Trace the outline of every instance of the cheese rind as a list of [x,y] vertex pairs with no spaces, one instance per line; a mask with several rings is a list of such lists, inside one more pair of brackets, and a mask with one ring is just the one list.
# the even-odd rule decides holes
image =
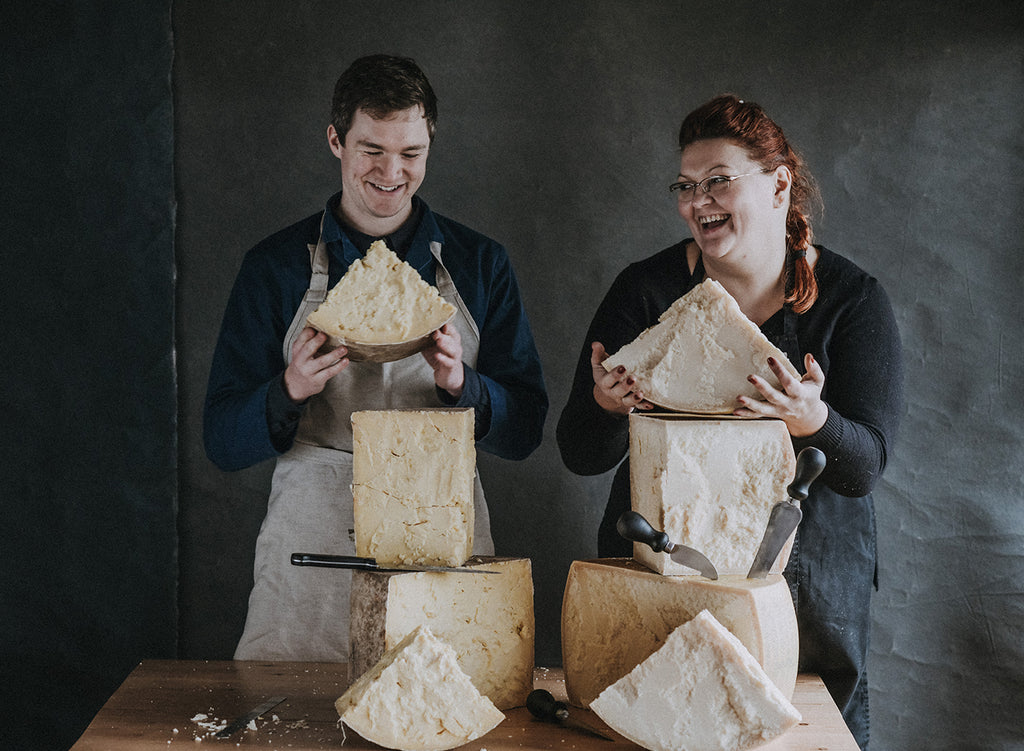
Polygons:
[[472,554],[474,521],[474,483],[475,471],[474,414],[472,409],[360,411],[352,414],[353,444],[353,502],[356,555],[373,558],[380,564],[462,565]]
[[371,244],[364,257],[353,262],[337,284],[329,291],[325,300],[307,319],[309,325],[339,341],[334,344],[347,342],[368,343],[400,343],[421,337],[440,327],[455,313],[455,307],[441,297],[436,288],[426,282],[412,266],[402,260],[388,248],[382,239]]
[[[673,543],[694,547],[709,558],[720,574],[747,574],[754,559],[774,504],[787,499],[787,486],[795,476],[795,455],[787,428],[781,420],[731,420],[634,413],[629,417],[631,506],[655,527],[665,532]],[[694,573],[663,553],[654,551],[647,545],[634,543],[634,557],[656,572],[673,575]],[[783,571],[793,544],[789,539],[770,571],[777,573]]]
[[659,318],[659,322],[602,362],[608,373],[621,365],[637,379],[638,387],[648,401],[671,410],[705,414],[729,414],[740,405],[736,398],[742,394],[758,400],[764,399],[746,378],[755,373],[776,388],[780,387],[778,380],[767,364],[768,358],[773,357],[795,377],[800,376],[784,353],[769,341],[755,324],[746,317],[736,302],[719,282],[707,279],[674,302]]
[[400,751],[441,751],[457,747],[486,734],[504,720],[504,715],[476,689],[469,677],[459,667],[454,650],[424,627],[418,627],[390,651],[371,669],[358,678],[334,704],[342,721],[364,738],[383,747]]
[[589,707],[614,730],[650,751],[741,751],[775,738],[800,721],[800,714],[772,682],[739,640],[706,610],[671,633],[662,647],[624,677],[604,690]]
[[492,575],[451,572],[444,573],[412,572],[405,573],[354,571],[351,590],[350,669],[353,678],[371,668],[387,650],[392,648],[419,625],[424,625],[453,648],[463,671],[468,674],[478,689],[500,709],[522,706],[533,686],[535,631],[533,587],[530,559],[475,557],[466,562],[466,566],[500,572]]
[[787,583],[781,575],[771,574],[765,579],[753,580],[737,575],[724,575],[714,581],[698,576],[663,576],[630,559],[600,559],[572,562],[564,591],[561,621],[563,667],[569,703],[586,708],[605,688],[625,675],[663,645],[671,631],[707,609],[743,643],[786,697],[793,696],[797,674],[799,641],[795,611]]

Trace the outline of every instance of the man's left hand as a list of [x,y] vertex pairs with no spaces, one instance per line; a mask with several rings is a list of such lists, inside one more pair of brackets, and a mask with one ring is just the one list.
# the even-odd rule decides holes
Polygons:
[[433,344],[421,353],[434,372],[434,379],[437,386],[456,398],[461,396],[464,383],[464,368],[462,358],[461,336],[452,324],[449,323],[433,333]]

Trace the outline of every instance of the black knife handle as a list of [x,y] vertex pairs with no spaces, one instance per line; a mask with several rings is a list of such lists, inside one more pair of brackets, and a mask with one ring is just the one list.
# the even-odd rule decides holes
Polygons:
[[549,691],[542,689],[535,689],[528,695],[526,705],[531,714],[541,720],[560,722],[565,721],[568,717],[568,708],[565,703],[557,701]]
[[822,451],[814,447],[806,447],[800,451],[797,457],[794,481],[787,488],[787,494],[794,500],[803,501],[808,497],[810,484],[822,473],[826,463],[826,457]]
[[376,571],[381,569],[374,559],[353,556],[318,554],[299,553],[291,553],[291,564],[297,566],[311,566],[353,569]]
[[634,511],[625,511],[617,521],[616,527],[619,535],[628,540],[649,545],[654,552],[663,552],[670,544],[670,540],[667,534],[654,529],[648,521],[640,514]]

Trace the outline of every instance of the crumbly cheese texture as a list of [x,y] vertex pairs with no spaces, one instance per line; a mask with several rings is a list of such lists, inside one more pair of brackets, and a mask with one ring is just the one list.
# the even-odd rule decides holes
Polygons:
[[419,627],[383,656],[373,668],[359,677],[334,704],[342,721],[365,739],[386,748],[402,751],[437,751],[454,748],[485,735],[504,719],[503,713],[478,691],[470,679],[460,668],[454,650],[425,627]]
[[480,691],[502,710],[524,705],[533,685],[535,633],[534,594],[530,559],[525,558],[473,557],[465,565],[501,573],[486,575],[455,572],[439,573],[420,572],[394,573],[353,571],[349,663],[352,676],[359,676],[417,627],[423,624],[454,649],[460,666]]
[[785,697],[792,698],[797,676],[799,641],[795,611],[787,583],[780,574],[770,574],[766,579],[752,580],[740,575],[725,575],[714,581],[698,576],[662,576],[630,559],[598,559],[572,562],[564,591],[561,623],[563,664],[566,688],[571,705],[586,707],[604,690],[662,647],[671,632],[704,610],[711,612],[750,652]]
[[472,555],[474,520],[474,481],[475,473],[474,414],[472,409],[359,411],[352,414],[354,530],[357,556],[374,558],[379,564],[415,564],[460,566]]
[[624,677],[607,688],[589,707],[614,730],[650,751],[742,751],[775,738],[800,721],[801,715],[771,681],[740,641],[705,610],[672,632],[662,647]]
[[443,325],[455,312],[454,306],[442,298],[436,288],[425,281],[413,267],[399,258],[381,239],[372,244],[363,258],[353,262],[334,288],[329,291],[325,300],[307,319],[309,325],[331,336],[345,341],[364,343],[400,343],[426,335]]
[[675,301],[660,317],[658,322],[604,361],[603,366],[609,372],[621,365],[636,377],[645,398],[657,405],[676,411],[709,414],[729,414],[740,405],[736,398],[741,394],[756,399],[763,398],[747,379],[749,375],[756,374],[779,389],[779,382],[766,363],[772,356],[798,378],[798,373],[784,353],[769,341],[755,324],[744,315],[739,306],[720,283],[709,278]]
[[[795,476],[795,455],[787,428],[781,420],[732,420],[632,413],[629,418],[631,506],[673,542],[696,548],[709,558],[720,574],[746,574],[751,566],[775,503],[788,499],[787,486]],[[649,546],[634,543],[634,557],[657,572],[674,575],[695,573],[661,552],[655,553]],[[793,539],[789,540],[770,571],[781,572],[787,562]]]

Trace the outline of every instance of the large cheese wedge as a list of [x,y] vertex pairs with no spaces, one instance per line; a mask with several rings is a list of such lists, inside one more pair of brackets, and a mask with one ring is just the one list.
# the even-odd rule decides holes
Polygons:
[[448,409],[361,411],[352,414],[354,527],[357,556],[373,558],[383,564],[462,565],[472,554],[474,519],[474,485],[475,469],[474,414],[472,409]]
[[341,720],[365,739],[384,747],[401,751],[435,751],[454,748],[485,735],[504,719],[504,715],[484,696],[480,693],[459,666],[454,650],[424,627],[418,627],[390,651],[371,669],[358,678],[335,703]]
[[609,372],[621,365],[638,379],[638,387],[649,401],[671,410],[707,414],[728,414],[740,406],[736,396],[744,395],[757,399],[763,399],[747,378],[754,373],[778,388],[779,382],[767,364],[768,357],[774,357],[798,379],[798,373],[784,353],[769,341],[755,324],[744,315],[736,302],[718,282],[708,279],[675,301],[659,318],[658,322],[604,361],[603,366]]
[[[452,318],[456,309],[452,304],[442,298],[437,289],[424,280],[417,271],[388,248],[382,239],[371,245],[364,257],[353,262],[339,281],[328,293],[325,300],[306,318],[309,325],[327,334],[332,347],[348,345],[350,358],[384,361],[406,356],[427,343],[428,335]],[[415,343],[409,347],[397,346],[407,343]]]
[[[720,573],[747,574],[765,530],[773,504],[788,498],[786,488],[795,476],[795,455],[787,428],[781,420],[741,420],[688,418],[675,415],[656,416],[634,412],[629,419],[631,506],[656,528],[664,531],[672,542],[696,548],[708,557]],[[649,546],[634,543],[634,557],[655,571],[667,574],[690,574],[694,571],[672,561],[667,554],[654,552]],[[770,571],[782,572],[793,544],[790,538]]]
[[473,557],[466,563],[468,567],[500,572],[489,575],[454,572],[439,573],[417,572],[392,573],[361,571],[352,572],[349,674],[355,678],[372,667],[387,650],[391,649],[419,625],[426,626],[453,648],[463,671],[469,675],[478,689],[500,709],[523,706],[532,687],[534,663],[535,629],[533,586],[530,560],[526,558]]
[[567,693],[571,704],[585,708],[599,694],[662,646],[670,633],[705,609],[714,614],[747,648],[786,697],[792,697],[797,677],[799,641],[795,611],[787,583],[780,575],[772,574],[760,581],[727,574],[714,581],[697,576],[662,576],[629,559],[601,559],[572,562],[564,592],[561,623],[563,663]]
[[775,738],[800,721],[800,714],[772,682],[741,642],[708,612],[704,611],[671,633],[663,646],[627,675],[606,689],[590,705],[591,709],[614,730],[650,751],[743,751]]

